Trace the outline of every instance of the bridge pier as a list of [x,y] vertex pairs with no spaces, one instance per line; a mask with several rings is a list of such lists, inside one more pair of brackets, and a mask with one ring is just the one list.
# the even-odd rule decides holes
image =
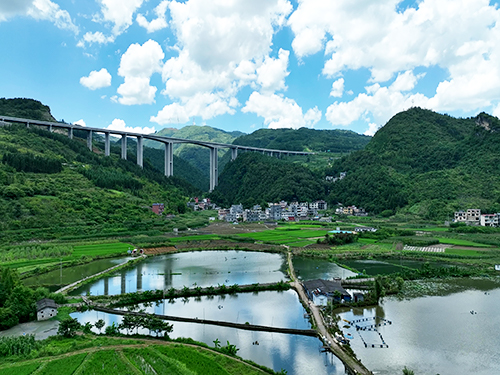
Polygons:
[[166,142],[164,143],[165,147],[164,166],[164,175],[168,177],[173,176],[173,143],[171,142]]
[[235,148],[231,148],[231,160],[234,161],[237,157],[238,153],[238,149],[236,146]]
[[69,128],[68,129],[68,138],[73,139],[73,128],[71,127]]
[[124,133],[124,135],[122,135],[121,144],[121,158],[125,160],[127,159],[127,137]]
[[218,149],[219,148],[215,147],[214,148],[210,148],[210,192],[214,190],[218,183]]
[[52,125],[49,125],[49,130],[48,128],[49,132],[53,133],[51,132],[53,132],[53,128]]
[[105,156],[110,156],[110,134],[111,133],[107,132],[105,134]]
[[92,152],[92,142],[93,134],[92,130],[89,130],[88,132],[87,141],[87,145],[90,151],[91,150]]
[[143,165],[143,138],[142,136],[138,136],[137,139],[137,163],[142,169]]

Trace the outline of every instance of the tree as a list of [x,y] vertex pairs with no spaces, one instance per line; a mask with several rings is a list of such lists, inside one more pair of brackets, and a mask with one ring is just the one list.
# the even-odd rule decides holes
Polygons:
[[385,294],[385,287],[384,289],[382,278],[379,276],[378,275],[375,279],[375,296],[377,303],[379,302],[380,298],[382,298]]
[[101,331],[105,324],[105,321],[103,319],[99,319],[96,323],[95,321],[95,326],[99,331],[100,334],[101,332]]
[[414,371],[413,371],[409,369],[405,366],[403,370],[403,375],[414,375]]
[[65,337],[70,338],[75,336],[77,331],[81,328],[81,325],[76,318],[68,318],[61,321],[58,330],[57,334]]

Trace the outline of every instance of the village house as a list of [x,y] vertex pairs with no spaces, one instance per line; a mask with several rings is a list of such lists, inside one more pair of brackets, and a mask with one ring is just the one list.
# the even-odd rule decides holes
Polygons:
[[161,216],[164,210],[164,203],[153,203],[152,207],[152,211],[156,214]]
[[479,209],[467,209],[467,211],[458,211],[454,213],[454,222],[461,223],[465,223],[468,225],[481,225],[481,210]]
[[499,225],[500,213],[495,213],[497,214],[482,214],[480,218],[480,225],[483,226],[498,227]]
[[305,290],[309,298],[315,305],[322,306],[327,306],[328,302],[336,301],[340,302],[347,301],[351,301],[351,295],[341,286],[341,282],[338,280],[329,280],[318,279],[314,280],[303,281],[303,285]]
[[36,302],[37,314],[37,319],[38,321],[47,320],[57,315],[57,305],[53,299],[44,298]]

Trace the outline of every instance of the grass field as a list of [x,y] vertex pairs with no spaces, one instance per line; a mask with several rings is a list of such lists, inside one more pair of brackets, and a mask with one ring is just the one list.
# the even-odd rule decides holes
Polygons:
[[70,257],[74,259],[75,258],[79,258],[83,256],[98,257],[114,255],[126,255],[128,250],[133,248],[130,244],[118,242],[113,243],[108,243],[98,244],[84,245],[74,246],[73,251]]
[[291,230],[278,229],[252,233],[246,233],[238,234],[239,237],[247,238],[251,238],[257,241],[261,241],[269,243],[289,245],[302,242],[305,245],[316,242],[315,240],[311,241],[311,239],[318,238],[323,238],[328,232],[328,230],[320,229],[319,230],[295,228]]
[[490,245],[482,244],[475,242],[467,240],[453,238],[449,238],[439,237],[441,238],[437,238],[441,244],[448,244],[460,246],[472,247],[487,248],[491,247]]

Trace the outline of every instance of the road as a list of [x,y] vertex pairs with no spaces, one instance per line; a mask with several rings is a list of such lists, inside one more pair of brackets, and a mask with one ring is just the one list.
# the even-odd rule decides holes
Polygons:
[[290,276],[292,280],[291,284],[295,289],[304,303],[308,305],[313,315],[314,321],[316,325],[316,329],[323,339],[324,344],[329,346],[331,350],[344,364],[352,374],[359,374],[368,375],[373,374],[369,370],[360,363],[353,359],[349,354],[345,352],[341,345],[335,340],[328,331],[324,323],[324,321],[318,307],[310,302],[301,283],[296,278],[290,250],[287,254]]

